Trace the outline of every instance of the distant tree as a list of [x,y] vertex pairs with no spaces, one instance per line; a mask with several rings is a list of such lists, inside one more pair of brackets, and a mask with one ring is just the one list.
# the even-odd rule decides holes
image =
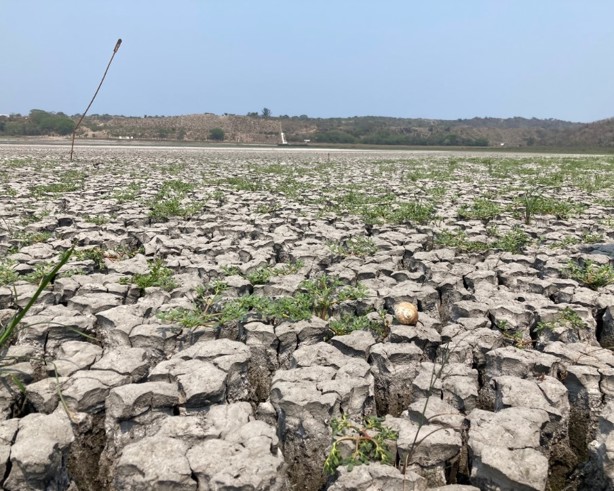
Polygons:
[[260,115],[256,112],[248,112],[247,115],[247,117],[257,118]]
[[177,140],[184,140],[186,136],[186,132],[185,128],[179,128],[177,132],[177,137],[176,135]]
[[264,109],[263,107],[261,114],[264,119],[266,119],[270,118],[272,114],[270,109],[265,107]]
[[50,113],[42,110],[34,109],[30,111],[30,112],[26,129],[26,134],[31,134],[35,135],[42,134],[54,134],[65,135],[70,134],[73,130],[75,125],[74,121],[63,113]]
[[223,141],[225,137],[225,133],[223,129],[218,127],[211,129],[209,133],[209,139],[217,141]]

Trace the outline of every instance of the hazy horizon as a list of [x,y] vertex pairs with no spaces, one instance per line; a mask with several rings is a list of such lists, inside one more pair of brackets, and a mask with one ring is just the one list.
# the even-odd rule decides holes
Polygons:
[[90,114],[178,116],[203,113],[244,115],[268,107],[274,116],[303,114],[316,118],[367,116],[455,120],[479,117],[556,119],[575,122],[591,122],[614,117],[614,92],[609,88],[614,69],[608,62],[614,38],[610,20],[614,17],[614,3],[598,0],[585,5],[571,0],[495,2],[477,0],[467,3],[444,0],[427,4],[390,0],[377,5],[361,0],[316,1],[299,5],[267,0],[253,4],[244,0],[225,3],[191,0],[171,5],[160,0],[135,0],[129,3],[112,0],[94,6],[72,0],[18,2],[14,0],[1,0],[3,14],[0,20],[0,54],[4,65],[0,105],[0,114],[27,113],[33,108],[79,115],[90,101],[118,38],[124,40]]

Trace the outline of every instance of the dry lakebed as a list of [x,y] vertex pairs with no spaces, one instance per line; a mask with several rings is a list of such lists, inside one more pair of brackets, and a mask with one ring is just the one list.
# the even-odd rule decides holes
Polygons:
[[[72,163],[66,145],[0,145],[0,477],[3,490],[238,490],[372,490],[614,490],[614,157],[445,152],[78,146]],[[394,314],[399,302],[410,302],[418,309],[418,323],[402,324]]]

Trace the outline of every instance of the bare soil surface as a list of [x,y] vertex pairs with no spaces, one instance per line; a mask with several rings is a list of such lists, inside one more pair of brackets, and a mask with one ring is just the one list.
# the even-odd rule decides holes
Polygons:
[[[77,146],[75,160],[69,163],[67,146],[3,144],[0,150],[0,322],[6,327],[66,251],[73,252],[0,352],[0,477],[3,489],[114,490],[351,490],[462,489],[541,490],[612,489],[614,438],[614,158],[601,156],[491,154],[433,151],[352,151],[327,149]],[[393,314],[399,302],[413,302],[419,312],[417,325],[402,325]]]

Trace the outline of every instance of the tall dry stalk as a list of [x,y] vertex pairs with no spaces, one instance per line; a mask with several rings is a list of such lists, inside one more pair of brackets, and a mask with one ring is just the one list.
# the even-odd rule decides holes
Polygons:
[[80,118],[75,127],[72,134],[72,139],[70,155],[70,161],[74,160],[73,159],[73,155],[76,132],[85,116],[93,103],[106,77],[108,71],[116,53],[117,53],[122,42],[121,38],[117,40],[117,41],[112,54],[105,71],[99,84],[89,104]]

